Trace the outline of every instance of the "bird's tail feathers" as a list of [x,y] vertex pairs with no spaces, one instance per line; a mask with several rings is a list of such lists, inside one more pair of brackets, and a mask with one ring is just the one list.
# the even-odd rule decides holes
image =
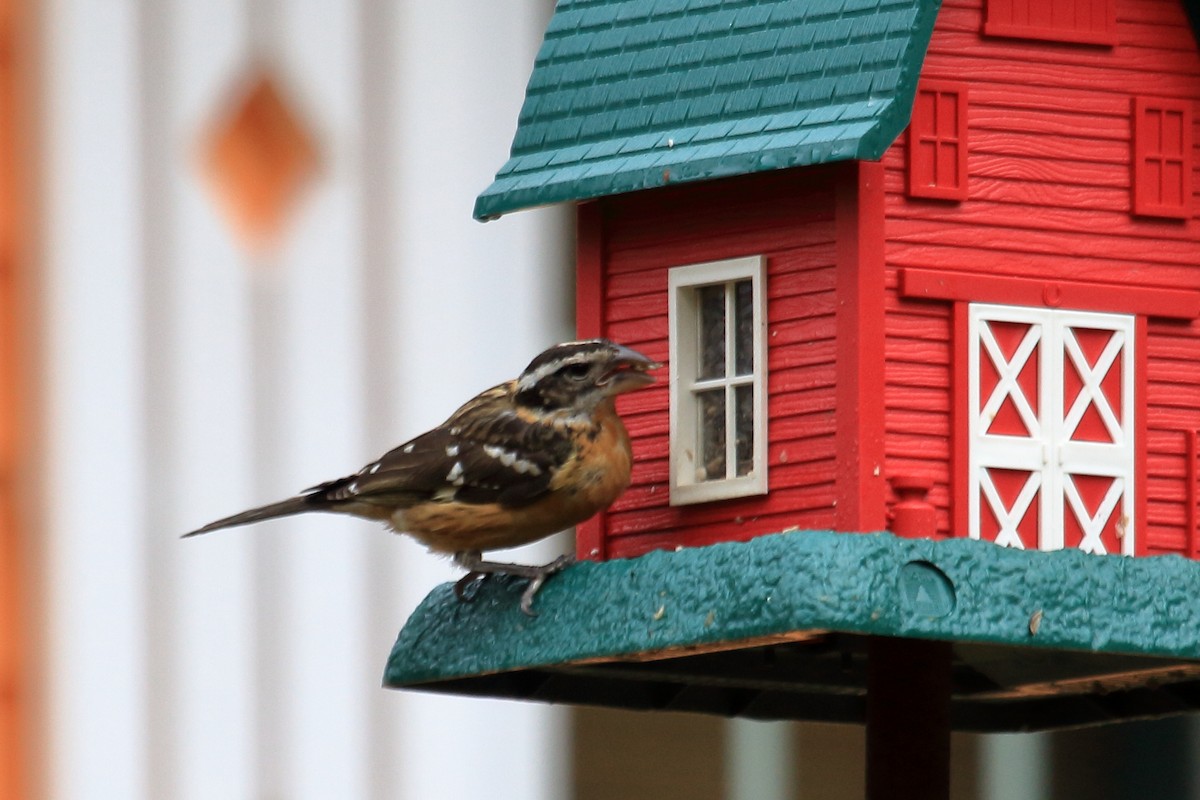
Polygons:
[[310,511],[316,510],[308,495],[303,495],[245,511],[210,523],[200,528],[185,534],[182,538],[190,537],[225,528],[245,525],[265,520],[293,515]]

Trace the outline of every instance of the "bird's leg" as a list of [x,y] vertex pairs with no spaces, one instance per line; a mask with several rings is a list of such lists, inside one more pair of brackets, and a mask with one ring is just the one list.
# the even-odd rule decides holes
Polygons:
[[455,554],[453,559],[454,563],[464,569],[468,570],[468,574],[455,585],[456,595],[461,599],[466,585],[478,578],[493,574],[502,574],[528,578],[530,582],[521,599],[521,611],[530,616],[537,616],[532,609],[532,601],[534,596],[548,578],[560,571],[574,561],[573,557],[564,555],[547,564],[538,566],[484,561],[479,551],[463,551]]

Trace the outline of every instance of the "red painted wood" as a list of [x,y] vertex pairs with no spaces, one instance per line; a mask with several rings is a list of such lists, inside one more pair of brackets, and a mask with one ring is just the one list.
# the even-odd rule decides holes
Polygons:
[[908,137],[908,192],[909,196],[958,201],[966,199],[968,195],[967,163],[968,145],[968,87],[962,82],[924,80],[918,85]]
[[879,324],[884,308],[883,242],[884,200],[881,164],[855,163],[848,166],[845,177],[837,183],[836,208],[838,300],[836,317],[838,361],[836,392],[837,424],[837,497],[836,528],[845,531],[878,531],[886,527],[883,431],[884,407],[879,385],[884,371],[884,330]]
[[[1140,556],[1148,554],[1149,537],[1146,529],[1148,493],[1147,461],[1148,413],[1134,413],[1135,454],[1134,459],[1135,487],[1135,500],[1134,505],[1136,537],[1134,554]],[[1146,409],[1148,405],[1147,388],[1147,358],[1143,355],[1137,355],[1134,367],[1134,409]],[[1135,320],[1134,354],[1145,354],[1147,348],[1148,326],[1147,317],[1139,315]],[[1183,496],[1176,499],[1183,500]]]
[[1190,101],[1139,96],[1132,100],[1134,165],[1133,204],[1136,215],[1185,219],[1191,216],[1193,183],[1192,178],[1193,165],[1191,146],[1193,121]]
[[984,30],[988,36],[1032,38],[1050,41],[1107,45],[1116,44],[1116,23],[1115,0],[986,0]]
[[968,325],[968,309],[966,303],[955,303],[951,311],[953,338],[952,360],[948,367],[952,402],[950,413],[947,417],[948,432],[952,437],[952,457],[950,477],[951,500],[947,509],[953,520],[954,535],[966,538],[969,527],[969,495],[970,491],[969,454],[969,442],[965,433],[968,429],[970,409],[969,396],[970,386],[967,366],[969,350]]
[[[578,338],[583,339],[600,337],[604,332],[603,318],[604,312],[605,280],[602,255],[603,249],[602,206],[600,202],[584,202],[577,207],[576,276],[576,326]],[[576,558],[580,560],[605,560],[605,512],[601,513],[576,526]],[[624,344],[635,347],[640,343],[619,339]]]
[[[1119,47],[1093,47],[984,34],[984,0],[944,0],[922,75],[923,86],[961,86],[970,98],[966,193],[951,203],[909,198],[910,137],[900,137],[878,165],[790,170],[635,193],[585,205],[580,212],[580,334],[605,334],[662,359],[667,353],[666,268],[763,252],[768,260],[770,495],[672,509],[667,499],[667,391],[664,385],[621,398],[636,450],[632,486],[601,521],[581,529],[581,540],[601,558],[735,539],[791,527],[869,529],[888,495],[883,476],[921,474],[932,483],[927,501],[936,509],[936,535],[964,535],[966,483],[966,302],[987,301],[1137,314],[1137,554],[1196,551],[1195,470],[1186,433],[1200,430],[1200,298],[1195,277],[1200,258],[1200,221],[1191,214],[1193,189],[1183,195],[1188,212],[1176,220],[1134,214],[1135,95],[1160,98],[1192,111],[1200,100],[1200,58],[1180,3],[1088,0],[1117,10],[1110,31]],[[1193,119],[1188,150],[1195,170]]]
[[1197,487],[1197,482],[1200,478],[1200,472],[1197,468],[1197,460],[1200,456],[1200,432],[1193,429],[1185,432],[1186,454],[1185,496],[1186,500],[1185,531],[1184,544],[1185,554],[1193,558],[1197,556],[1197,526],[1200,521],[1197,507],[1200,502],[1200,494]]
[[[1133,96],[1165,98],[1193,111],[1200,100],[1200,56],[1181,3],[1115,1],[1117,47],[1076,47],[982,34],[986,10],[982,0],[946,0],[942,6],[921,78],[966,83],[970,93],[970,197],[955,205],[908,199],[908,137],[903,137],[885,154],[887,313],[887,461],[889,473],[928,463],[937,471],[930,500],[943,514],[947,530],[964,531],[966,484],[965,420],[957,413],[965,407],[965,303],[973,300],[1068,307],[1138,314],[1137,486],[1138,554],[1184,552],[1191,532],[1187,518],[1188,464],[1185,431],[1200,430],[1200,299],[1196,291],[1196,264],[1200,264],[1200,228],[1191,204],[1195,189],[1185,193],[1189,210],[1183,219],[1162,219],[1134,215],[1132,153],[1134,130]],[[1196,136],[1189,147],[1195,174]],[[928,345],[941,339],[950,349]]]
[[1174,289],[1159,289],[1137,286],[1052,280],[1043,281],[1005,276],[903,268],[900,273],[900,292],[902,296],[918,299],[927,299],[984,302],[1139,314],[1190,320],[1200,316],[1200,292]]
[[[920,247],[925,252],[952,247],[932,257],[948,266],[959,256],[966,260],[958,269],[995,273],[998,257],[1016,261],[1016,256],[1026,253],[1060,259],[1062,265],[1052,273],[1067,279],[1087,277],[1071,274],[1097,266],[1096,273],[1111,273],[1110,283],[1116,281],[1135,264],[1187,267],[1196,254],[1196,229],[1190,223],[1185,235],[1173,236],[1165,230],[1157,236],[1158,229],[1174,227],[1169,221],[1133,220],[1127,212],[1108,214],[1091,210],[1066,211],[1055,208],[1023,207],[980,200],[948,213],[937,223],[929,217],[917,218],[898,216],[888,221],[891,240]],[[1005,269],[1020,272],[1024,265],[1015,263]]]
[[663,385],[622,398],[636,457],[631,486],[604,517],[604,542],[599,557],[631,556],[652,549],[744,538],[793,526],[829,529],[834,524],[835,494],[832,480],[839,451],[833,442],[836,424],[838,252],[834,216],[835,185],[845,166],[773,173],[610,198],[602,202],[600,249],[603,266],[602,333],[664,360],[667,356],[666,279],[668,267],[760,253],[767,255],[768,375],[770,495],[679,507],[668,506],[667,421],[668,395]]

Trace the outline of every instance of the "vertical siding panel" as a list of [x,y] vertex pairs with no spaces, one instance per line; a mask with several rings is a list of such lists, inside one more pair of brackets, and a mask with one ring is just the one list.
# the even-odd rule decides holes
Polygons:
[[[395,363],[372,365],[385,373],[395,400],[385,424],[392,444],[442,421],[455,406],[481,389],[515,375],[544,346],[572,337],[573,280],[567,208],[523,211],[483,225],[471,219],[472,200],[506,158],[532,61],[551,7],[539,0],[495,3],[454,2],[397,4],[391,36],[396,55],[396,76],[390,103],[394,168],[389,190],[394,200],[388,233],[392,275],[385,293],[388,315],[369,336],[389,335],[396,344]],[[387,709],[393,746],[377,796],[405,798],[502,798],[545,800],[562,795],[566,710],[542,706],[396,692],[376,692],[374,701]],[[391,636],[375,644],[378,671],[399,626],[436,581],[459,577],[458,572],[410,540],[388,541],[389,560],[396,564],[390,593],[376,611],[390,620]],[[517,561],[544,562],[571,543],[561,540],[502,554]]]
[[193,156],[242,59],[246,33],[240,0],[201,4],[178,2],[143,6],[141,39],[146,80],[143,92],[144,247],[143,278],[146,287],[147,421],[148,494],[146,508],[150,561],[147,576],[151,598],[151,691],[149,752],[152,797],[244,797],[256,794],[255,719],[257,714],[254,537],[244,532],[180,542],[178,535],[217,515],[259,500],[255,492],[250,283],[246,262],[211,200]]
[[43,596],[46,687],[46,788],[49,796],[65,798],[147,798],[147,684],[145,478],[142,382],[144,378],[142,344],[143,295],[141,291],[138,96],[137,4],[124,0],[100,4],[79,0],[53,0],[42,11],[44,37],[40,49],[46,83],[44,154],[46,166],[44,247],[40,279],[43,311],[37,336],[47,368],[44,374],[39,516],[43,526]]
[[[601,337],[604,331],[605,289],[603,254],[603,204],[599,202],[585,202],[578,206],[576,221],[576,335],[582,339]],[[576,527],[576,557],[582,560],[602,560],[606,558],[605,547],[606,513],[602,512]],[[627,337],[617,336],[617,340],[627,345],[632,343]]]
[[1197,461],[1200,456],[1200,432],[1193,430],[1185,432],[1185,452],[1186,462],[1184,496],[1186,500],[1184,539],[1184,556],[1197,557],[1197,526],[1200,522],[1199,508],[1200,502],[1198,495],[1197,482],[1200,478]]
[[[1133,554],[1141,556],[1148,554],[1151,541],[1148,522],[1148,442],[1149,426],[1145,417],[1140,420],[1130,414],[1135,438],[1134,447],[1134,489],[1135,493],[1133,507],[1135,538]],[[1148,323],[1146,317],[1139,315],[1134,322],[1134,340],[1133,344],[1135,356],[1133,387],[1134,408],[1148,409],[1148,376],[1147,359]],[[1184,501],[1185,496],[1177,496],[1176,502]]]
[[[180,542],[177,534],[216,516],[358,467],[390,445],[436,422],[468,395],[519,370],[537,349],[570,335],[570,263],[561,211],[539,211],[483,227],[470,218],[471,197],[504,158],[530,63],[550,8],[535,0],[494,8],[462,3],[381,12],[374,6],[219,0],[215,3],[98,4],[56,0],[44,12],[46,202],[40,331],[46,368],[39,513],[44,523],[45,698],[44,794],[57,798],[444,797],[551,798],[564,786],[562,710],[380,691],[379,674],[398,627],[436,580],[455,576],[445,564],[375,526],[331,517],[297,519]],[[288,227],[282,251],[250,258],[233,239],[196,169],[201,137],[248,68],[270,68],[317,138],[323,171]],[[365,38],[361,19],[393,23]],[[381,119],[392,136],[381,139],[365,128]],[[363,64],[398,67],[380,76]]]
[[839,179],[836,190],[837,288],[837,339],[838,365],[836,391],[837,427],[837,529],[848,531],[875,531],[886,527],[884,463],[884,395],[877,383],[884,372],[884,330],[877,322],[884,316],[883,227],[884,212],[883,169],[879,164],[852,164]]
[[33,6],[23,0],[0,0],[0,83],[0,159],[0,393],[0,542],[0,796],[18,798],[33,796],[31,756],[35,751],[30,734],[33,726],[31,626],[26,623],[26,600],[32,576],[29,521],[23,498],[28,496],[30,455],[26,432],[33,406],[25,385],[27,370],[24,362],[29,341],[25,294],[32,271],[29,200],[33,193],[33,170],[28,163],[35,135],[30,75],[34,51]]
[[[269,47],[275,53],[278,73],[298,116],[317,136],[322,179],[297,207],[286,244],[275,263],[262,266],[273,273],[280,311],[269,335],[277,336],[279,363],[257,365],[274,372],[279,405],[270,411],[280,421],[269,473],[281,484],[273,497],[352,471],[388,445],[368,449],[364,441],[362,272],[361,207],[356,187],[361,178],[357,52],[361,44],[354,4],[281,0],[275,4]],[[281,660],[260,676],[264,682],[275,677],[279,703],[269,721],[283,749],[284,767],[264,793],[299,799],[369,795],[369,706],[378,696],[366,627],[372,605],[365,594],[365,537],[381,533],[369,523],[337,517],[308,515],[275,526],[285,532],[278,562],[261,566],[282,570],[274,609],[281,615],[261,622],[277,633],[277,648],[270,655]]]
[[30,762],[36,749],[30,740],[35,711],[32,707],[32,629],[26,618],[31,575],[30,543],[34,540],[25,508],[32,451],[28,435],[32,405],[25,359],[29,346],[28,286],[31,272],[31,229],[35,221],[27,207],[34,189],[28,155],[35,136],[34,98],[30,93],[32,60],[34,53],[34,6],[23,0],[0,0],[0,45],[6,55],[0,66],[0,128],[0,393],[0,509],[0,795],[23,799],[36,793]]

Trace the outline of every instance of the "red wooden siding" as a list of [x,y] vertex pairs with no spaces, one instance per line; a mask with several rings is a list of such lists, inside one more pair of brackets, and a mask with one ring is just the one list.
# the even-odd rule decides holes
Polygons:
[[665,361],[667,354],[667,268],[758,253],[767,255],[768,374],[770,495],[677,507],[668,506],[667,388],[664,383],[622,398],[621,409],[634,441],[635,464],[632,485],[622,498],[581,536],[580,555],[605,558],[636,555],[652,549],[744,538],[793,526],[828,529],[835,525],[835,296],[837,284],[834,209],[835,177],[846,172],[834,168],[774,173],[681,188],[671,188],[599,201],[587,212],[603,235],[588,234],[604,265],[603,280],[583,277],[579,301],[603,313],[600,333]]
[[893,291],[894,286],[889,285],[887,305],[887,333],[884,398],[886,408],[885,425],[885,474],[890,478],[901,476],[924,476],[932,485],[927,499],[938,509],[938,534],[948,535],[950,528],[946,512],[949,506],[952,453],[951,427],[952,409],[950,390],[952,327],[952,304],[906,302],[902,314]]
[[[989,302],[1061,304],[1065,297],[1085,310],[1118,310],[1088,307],[1088,296],[1018,289],[1058,281],[1071,285],[1108,284],[1121,296],[1121,286],[1194,292],[1200,284],[1200,228],[1188,196],[1186,218],[1169,220],[1135,216],[1132,199],[1133,97],[1150,94],[1192,111],[1200,99],[1200,58],[1181,3],[1164,0],[1115,0],[1114,48],[1093,48],[994,36],[990,17],[985,35],[983,0],[946,0],[939,15],[922,79],[959,81],[970,86],[968,170],[971,196],[955,205],[907,196],[907,137],[903,137],[885,154],[887,314],[886,389],[886,471],[890,475],[924,469],[935,482],[931,500],[938,508],[940,532],[954,533],[951,496],[965,496],[957,482],[965,466],[955,380],[961,357],[954,297],[940,300],[901,296],[900,272],[909,269],[998,280],[1000,275],[1028,279],[1010,294],[977,298]],[[1195,514],[1186,501],[1197,496],[1195,463],[1189,462],[1187,441],[1200,427],[1200,322],[1159,317],[1159,310],[1139,308],[1141,352],[1137,391],[1144,418],[1137,432],[1143,449],[1139,553],[1179,552],[1196,545]],[[990,0],[989,15],[1003,4]],[[1195,136],[1189,131],[1194,166]],[[1178,311],[1192,308],[1185,297]]]

